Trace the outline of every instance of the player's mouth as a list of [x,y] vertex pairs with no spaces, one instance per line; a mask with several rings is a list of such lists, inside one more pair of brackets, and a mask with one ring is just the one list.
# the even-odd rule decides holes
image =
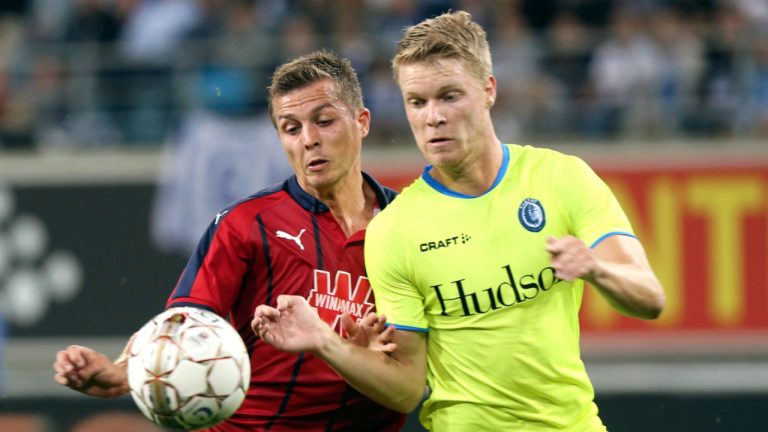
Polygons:
[[329,161],[325,159],[319,158],[314,159],[310,160],[307,166],[308,171],[319,171],[325,168],[329,163]]
[[428,140],[428,145],[431,147],[440,147],[445,145],[453,141],[451,138],[445,137],[436,137]]

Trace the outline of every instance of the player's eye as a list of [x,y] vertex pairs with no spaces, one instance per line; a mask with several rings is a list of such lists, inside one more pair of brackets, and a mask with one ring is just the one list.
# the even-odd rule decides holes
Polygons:
[[408,102],[411,106],[418,107],[416,108],[421,107],[426,103],[423,101],[425,100],[412,98],[411,100],[410,98]]

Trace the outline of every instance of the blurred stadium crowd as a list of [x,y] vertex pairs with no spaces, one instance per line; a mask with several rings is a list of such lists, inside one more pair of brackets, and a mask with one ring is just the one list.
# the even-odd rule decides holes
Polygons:
[[768,0],[192,0],[3,0],[0,4],[0,149],[39,148],[72,149],[123,146],[159,146],[188,114],[203,111],[216,116],[244,118],[263,114],[268,76],[276,64],[316,48],[328,47],[351,59],[360,74],[368,107],[373,111],[373,142],[381,146],[411,143],[398,90],[393,83],[389,61],[403,27],[449,9],[466,9],[488,28],[500,93],[495,110],[500,136],[507,140],[726,137],[768,138]]

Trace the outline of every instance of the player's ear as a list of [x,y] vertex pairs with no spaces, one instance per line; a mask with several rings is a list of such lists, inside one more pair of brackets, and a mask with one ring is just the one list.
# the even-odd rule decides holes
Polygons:
[[357,117],[357,121],[360,128],[361,134],[362,137],[366,137],[370,130],[370,125],[371,117],[370,112],[367,108],[363,108],[358,111]]
[[496,79],[494,75],[489,75],[484,84],[484,92],[486,99],[486,106],[489,110],[495,103],[497,92],[497,86]]

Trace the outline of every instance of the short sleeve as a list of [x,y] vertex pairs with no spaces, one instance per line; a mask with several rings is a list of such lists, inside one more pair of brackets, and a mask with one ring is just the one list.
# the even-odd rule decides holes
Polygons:
[[408,234],[407,225],[398,224],[395,213],[385,210],[374,218],[366,230],[365,251],[365,260],[367,273],[373,289],[376,301],[377,313],[386,315],[388,322],[400,329],[422,331],[426,331],[428,326],[424,311],[424,297],[414,282],[414,275],[405,246]]
[[611,235],[627,235],[634,236],[634,232],[628,219],[616,198],[606,183],[582,160],[576,157],[569,157],[567,172],[568,185],[566,186],[565,201],[570,217],[572,234],[585,242],[588,246],[592,247],[602,239]]
[[203,307],[224,316],[228,313],[240,290],[252,256],[248,239],[249,221],[235,210],[224,216],[220,214],[211,224],[189,260],[176,286],[167,303],[167,307],[191,305]]

